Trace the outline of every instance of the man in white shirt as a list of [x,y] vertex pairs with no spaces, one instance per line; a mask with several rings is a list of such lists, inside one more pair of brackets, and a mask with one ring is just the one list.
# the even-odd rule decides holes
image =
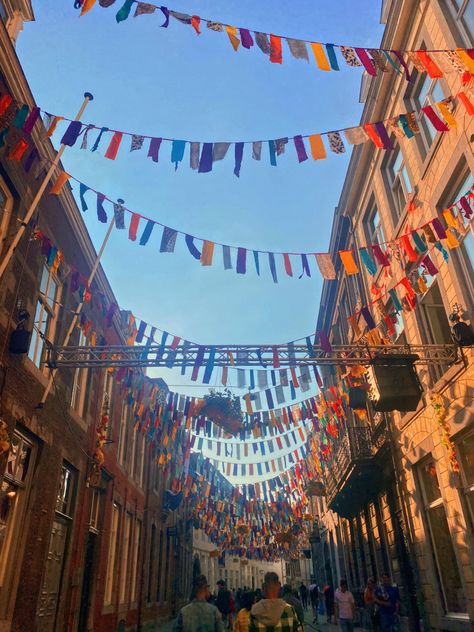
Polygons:
[[336,590],[335,597],[335,613],[336,621],[339,621],[342,632],[353,632],[354,628],[355,608],[355,601],[353,595],[348,589],[347,580],[343,579],[340,582],[340,588]]

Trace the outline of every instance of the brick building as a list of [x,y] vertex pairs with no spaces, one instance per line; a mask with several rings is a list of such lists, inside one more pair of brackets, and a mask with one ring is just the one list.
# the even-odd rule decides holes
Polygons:
[[[183,518],[183,508],[170,513],[163,500],[168,481],[155,464],[154,447],[137,428],[125,391],[106,369],[61,369],[55,376],[53,388],[43,408],[38,407],[50,374],[45,364],[48,342],[61,343],[86,289],[76,282],[89,276],[96,254],[69,185],[57,196],[45,193],[0,282],[0,415],[7,425],[12,447],[0,460],[0,631],[67,630],[153,629],[157,621],[168,618],[188,595],[192,558],[190,525]],[[22,105],[28,105],[27,115],[36,105],[15,52],[15,42],[24,21],[34,19],[29,0],[1,0],[0,5],[0,94],[13,96],[13,103],[1,117],[0,180],[0,259],[4,255],[55,154],[41,117],[35,123],[31,133],[15,119]],[[125,344],[128,314],[117,312],[107,324],[103,307],[117,302],[100,266],[84,309],[85,320],[73,330],[72,345],[103,338],[108,343]],[[33,332],[24,354],[9,353],[10,338],[25,310],[31,315],[25,327]],[[98,475],[96,465],[97,428],[107,400],[108,410],[107,440],[104,450],[104,463]],[[12,155],[22,140],[28,149],[19,160]],[[158,386],[166,397],[167,386],[160,380]]]
[[[474,376],[471,350],[466,349],[464,360],[451,365],[422,366],[417,370],[424,391],[416,412],[371,414],[364,422],[350,412],[325,468],[326,498],[313,499],[316,520],[312,540],[318,582],[335,584],[345,576],[354,590],[364,586],[369,576],[379,577],[385,569],[401,589],[403,623],[418,630],[421,621],[426,629],[457,631],[472,629],[474,610],[473,456],[474,450],[473,396]],[[336,213],[331,237],[330,252],[362,247],[367,244],[383,244],[431,220],[469,191],[474,181],[474,159],[472,148],[474,122],[456,99],[452,107],[457,126],[441,134],[420,114],[421,108],[454,96],[462,89],[460,72],[448,71],[435,79],[409,65],[413,80],[408,83],[402,73],[381,73],[376,77],[364,76],[361,92],[364,109],[361,123],[387,120],[403,112],[416,111],[419,130],[412,139],[392,137],[395,147],[392,151],[377,150],[371,142],[355,146]],[[440,273],[423,277],[427,285],[418,285],[414,310],[404,301],[389,339],[399,344],[452,344],[449,315],[461,304],[467,319],[474,319],[474,236],[470,225],[458,234],[460,245],[450,250],[447,264],[436,250],[431,256]],[[382,17],[386,25],[381,47],[387,50],[452,49],[473,45],[474,9],[473,2],[416,1],[396,0],[382,2]],[[347,275],[338,259],[337,280],[324,282],[317,329],[327,331],[333,343],[354,343],[359,337],[347,319],[373,300],[378,287],[393,288],[404,274],[414,279],[421,274],[420,259],[409,261],[402,251],[406,265],[392,270],[392,277],[385,276],[381,267],[372,277],[358,259],[360,274]],[[448,423],[460,465],[460,474],[454,473],[430,397],[436,392],[446,407]],[[327,384],[335,377],[326,371]],[[355,325],[366,326],[356,317]]]

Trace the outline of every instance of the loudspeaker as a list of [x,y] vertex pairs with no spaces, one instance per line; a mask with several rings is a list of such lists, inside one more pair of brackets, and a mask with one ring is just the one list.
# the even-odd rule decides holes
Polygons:
[[348,395],[349,397],[349,408],[357,410],[366,409],[367,403],[367,389],[360,387],[350,387]]
[[9,346],[9,352],[13,354],[24,354],[28,353],[31,334],[32,333],[24,329],[17,329],[12,332],[10,339]]
[[413,363],[419,358],[415,355],[407,354],[405,355],[389,355],[376,357],[371,362],[367,375],[368,382],[370,387],[369,396],[375,410],[381,412],[388,412],[396,410],[403,412],[415,411],[420,401],[423,392]]
[[461,321],[457,321],[452,327],[452,335],[455,342],[457,344],[461,347],[465,347],[474,346],[474,332],[471,326],[465,322]]

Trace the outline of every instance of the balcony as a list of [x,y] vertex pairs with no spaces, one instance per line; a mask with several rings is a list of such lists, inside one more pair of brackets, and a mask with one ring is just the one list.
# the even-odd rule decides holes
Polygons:
[[327,501],[328,507],[343,517],[351,517],[383,488],[385,479],[384,466],[390,463],[388,438],[385,421],[382,417],[374,426],[370,426],[353,423],[345,428],[335,443],[325,470],[325,478]]

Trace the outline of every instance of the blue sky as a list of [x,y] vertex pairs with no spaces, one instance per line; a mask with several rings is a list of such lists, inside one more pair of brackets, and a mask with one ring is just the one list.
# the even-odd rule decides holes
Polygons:
[[[117,25],[114,16],[122,0],[107,10],[97,6],[80,20],[72,1],[43,0],[34,2],[36,21],[25,25],[16,47],[37,102],[48,111],[73,117],[86,90],[95,95],[82,120],[117,129],[159,136],[215,141],[275,138],[341,128],[358,123],[362,106],[358,103],[361,69],[342,68],[340,73],[321,73],[314,64],[293,59],[284,44],[284,65],[270,64],[258,49],[233,51],[226,35],[205,29],[199,39],[192,29],[172,20],[169,29],[161,29],[162,14],[138,17]],[[190,169],[188,154],[176,173],[170,162],[168,146],[164,146],[158,166],[146,159],[146,149],[129,155],[127,139],[114,163],[103,158],[107,143],[96,154],[73,147],[64,154],[63,164],[70,173],[113,198],[124,198],[128,207],[186,232],[237,246],[278,251],[325,251],[349,156],[330,155],[326,161],[298,163],[291,145],[276,168],[269,166],[266,151],[260,164],[252,160],[247,149],[239,179],[234,176],[231,156],[214,167],[212,174],[198,174]],[[220,251],[215,254],[217,265],[204,269],[189,255],[182,241],[174,254],[160,254],[157,232],[145,248],[128,241],[125,233],[113,233],[102,262],[120,304],[156,326],[203,344],[242,343],[263,344],[285,342],[314,332],[322,282],[314,267],[312,279],[286,278],[281,264],[277,286],[266,269],[258,279],[251,266],[245,277],[222,269]],[[378,46],[381,37],[380,2],[372,0],[302,1],[293,4],[266,1],[181,0],[170,8],[258,30],[319,41],[362,46]],[[95,245],[99,244],[105,232],[92,211],[84,217]],[[183,383],[182,392],[196,392],[174,372],[160,372],[169,384]]]

